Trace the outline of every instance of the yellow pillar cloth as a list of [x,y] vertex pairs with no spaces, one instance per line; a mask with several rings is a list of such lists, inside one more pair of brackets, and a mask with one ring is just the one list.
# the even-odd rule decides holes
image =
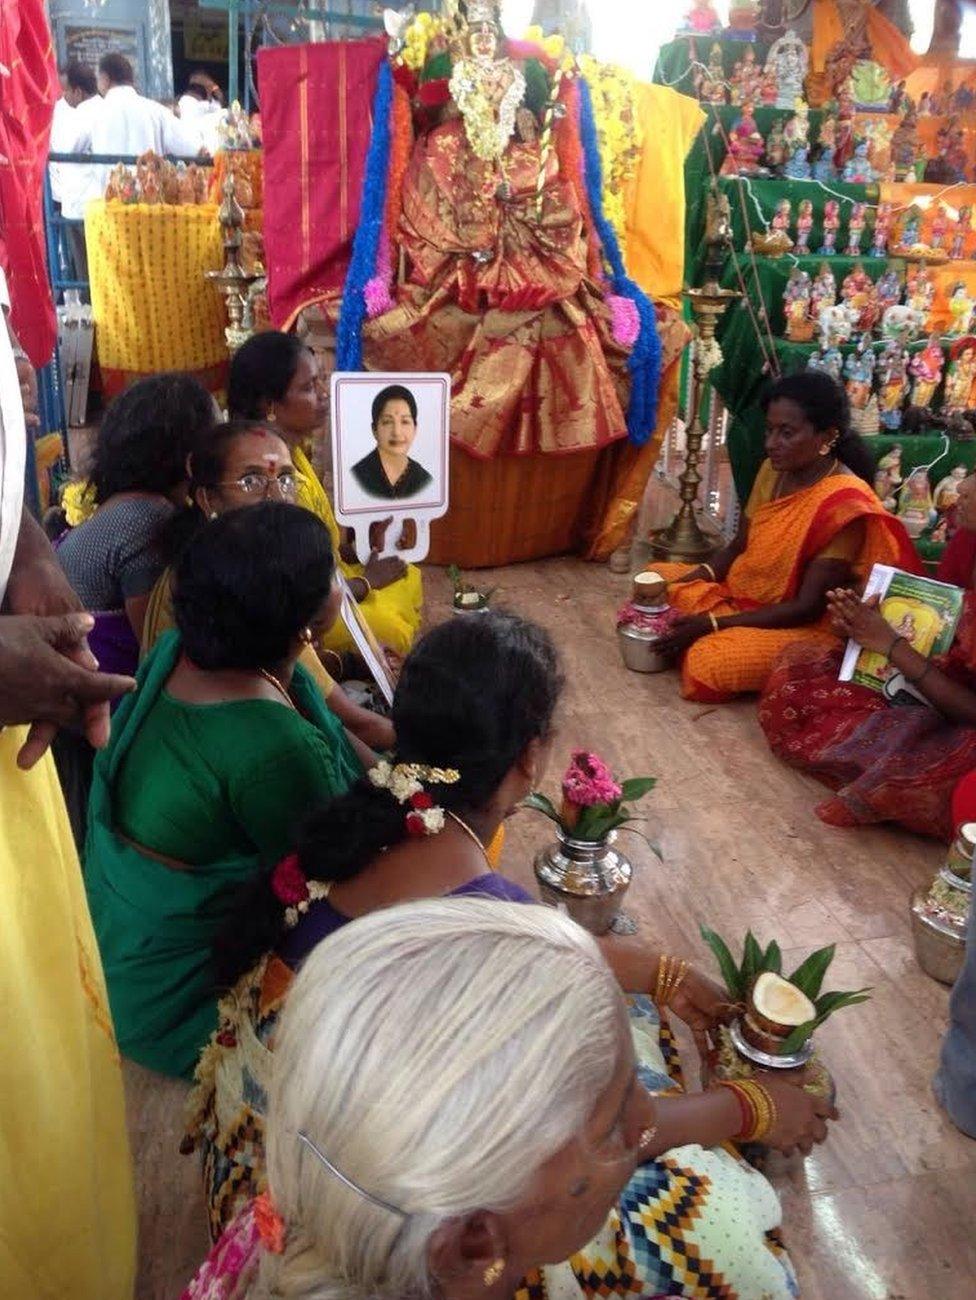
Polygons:
[[[420,626],[423,598],[421,572],[415,565],[408,565],[405,576],[387,587],[371,592],[358,606],[379,644],[403,656],[409,652]],[[301,477],[298,503],[318,516],[329,530],[338,564],[346,578],[363,576],[363,566],[356,564],[348,564],[339,559],[340,533],[328,496],[304,451],[297,447],[292,450],[293,462]],[[356,646],[340,619],[321,641],[322,648],[340,653],[355,651]]]
[[22,1300],[131,1300],[135,1268],[136,1223],[122,1081],[101,967],[72,836],[52,759],[48,756],[29,774],[16,768],[16,755],[26,732],[9,727],[0,734],[0,994],[4,1020],[4,1044],[0,1059],[2,1177],[0,1181],[0,1296]]
[[643,129],[644,146],[638,168],[628,187],[627,269],[632,278],[654,299],[676,299],[682,290],[684,278],[685,226],[686,205],[684,167],[688,153],[706,117],[698,102],[667,87],[643,83],[639,88],[637,109]]
[[218,290],[205,279],[205,272],[220,268],[224,260],[216,206],[128,205],[115,200],[98,200],[87,206],[85,222],[93,310],[100,366],[111,369],[142,374],[170,370],[206,371],[227,362],[224,332],[224,307]]

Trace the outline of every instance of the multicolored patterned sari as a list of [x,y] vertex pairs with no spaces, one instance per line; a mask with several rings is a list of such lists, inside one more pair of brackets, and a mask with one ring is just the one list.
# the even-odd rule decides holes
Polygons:
[[[845,827],[891,821],[921,834],[948,841],[953,833],[952,794],[958,781],[976,768],[976,728],[951,723],[933,709],[921,705],[902,707],[891,705],[878,693],[838,679],[843,648],[796,645],[787,650],[773,669],[760,703],[760,721],[772,749],[782,760],[820,780],[837,792],[816,808],[818,817],[828,824]],[[958,681],[976,690],[976,595],[972,590],[974,538],[972,534],[958,534],[939,569],[939,578],[970,587],[955,644],[939,666]]]
[[[788,601],[797,595],[810,562],[823,555],[842,531],[861,521],[865,537],[852,566],[857,579],[863,578],[877,562],[919,572],[919,562],[902,524],[885,512],[873,489],[855,476],[834,474],[801,491],[757,505],[750,517],[747,548],[734,562],[724,582],[693,581],[672,586],[668,598],[684,615],[709,614],[728,616]],[[682,667],[682,695],[688,699],[716,702],[762,689],[780,653],[797,642],[828,648],[838,644],[825,614],[816,624],[779,629],[732,628],[702,637],[686,652]],[[672,583],[696,566],[662,565],[657,570]]]
[[[798,1295],[795,1275],[778,1233],[781,1217],[778,1197],[764,1177],[744,1163],[731,1149],[707,1149],[690,1144],[640,1166],[628,1183],[598,1236],[568,1261],[529,1273],[515,1293],[517,1300],[590,1300],[615,1296],[686,1297],[690,1300],[788,1300]],[[225,1231],[181,1300],[226,1300],[243,1292],[243,1282],[255,1274],[263,1247],[252,1201]],[[642,1084],[655,1094],[682,1091],[680,1065],[670,1028],[647,996],[629,998],[629,1012]]]

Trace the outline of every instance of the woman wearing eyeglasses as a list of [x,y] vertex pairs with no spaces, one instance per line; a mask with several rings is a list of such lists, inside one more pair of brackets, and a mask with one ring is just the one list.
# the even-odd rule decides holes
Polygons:
[[230,511],[196,532],[175,567],[173,600],[177,630],[163,636],[139,672],[139,689],[117,711],[110,744],[95,763],[85,857],[85,881],[120,1051],[149,1068],[188,1077],[218,1018],[211,944],[225,923],[240,887],[290,851],[304,810],[345,791],[363,770],[341,726],[298,661],[310,641],[333,624],[338,610],[330,537],[322,523],[297,506],[269,500],[246,510]]
[[[231,510],[257,505],[268,499],[296,503],[303,482],[293,463],[288,445],[275,430],[255,421],[234,420],[210,430],[191,451],[187,464],[190,507],[172,520],[161,541],[169,565],[151,593],[143,622],[142,655],[148,655],[162,634],[174,626],[172,602],[172,567],[190,537],[205,523]],[[390,721],[354,703],[328,673],[313,646],[306,646],[299,661],[316,682],[329,707],[355,739],[377,752],[391,748],[394,738]],[[333,652],[322,651],[326,660],[339,660]]]

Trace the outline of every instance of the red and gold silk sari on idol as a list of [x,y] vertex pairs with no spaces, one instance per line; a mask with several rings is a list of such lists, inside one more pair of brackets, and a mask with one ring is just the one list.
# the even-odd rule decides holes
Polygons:
[[[857,581],[865,579],[873,565],[880,562],[919,573],[919,560],[901,523],[886,512],[871,487],[851,474],[832,474],[812,486],[777,500],[757,501],[755,493],[747,508],[749,525],[746,549],[734,562],[724,582],[696,581],[671,586],[668,600],[685,615],[714,614],[720,618],[795,599],[807,568],[816,558],[849,558]],[[762,690],[779,655],[797,641],[829,648],[838,644],[826,613],[815,624],[781,629],[733,628],[706,635],[693,644],[683,657],[681,692],[686,699],[715,702]],[[676,564],[655,567],[671,583],[698,566]],[[856,550],[847,555],[840,540],[856,537]]]
[[576,193],[551,154],[540,188],[540,145],[512,142],[503,161],[510,197],[499,202],[497,172],[471,152],[461,120],[454,117],[417,140],[405,177],[398,240],[409,267],[408,282],[400,288],[398,306],[363,327],[365,368],[376,371],[441,371],[453,375],[451,439],[482,460],[502,454],[567,453],[600,448],[625,436],[629,384],[627,350],[613,341],[610,313],[596,285],[588,277],[583,221]]

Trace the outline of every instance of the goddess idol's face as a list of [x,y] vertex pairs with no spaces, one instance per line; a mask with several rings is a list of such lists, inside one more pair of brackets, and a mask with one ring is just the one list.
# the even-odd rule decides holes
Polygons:
[[498,36],[492,24],[488,22],[477,23],[471,30],[470,37],[470,47],[472,55],[477,58],[491,60],[495,58],[498,47]]

